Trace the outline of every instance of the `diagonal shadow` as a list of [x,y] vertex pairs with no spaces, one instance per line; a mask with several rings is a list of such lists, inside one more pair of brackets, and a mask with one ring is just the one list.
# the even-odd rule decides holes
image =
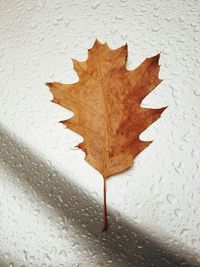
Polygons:
[[9,265],[12,266],[11,264],[13,263],[8,263],[8,261],[3,260],[5,259],[0,259],[0,266],[3,267],[8,267]]
[[[196,267],[200,266],[200,257],[193,252],[180,246],[170,248],[170,244],[164,244],[157,240],[138,226],[131,224],[127,221],[121,218],[116,221],[115,211],[109,210],[109,228],[107,232],[103,233],[99,230],[102,226],[102,206],[93,199],[76,185],[71,182],[69,178],[64,176],[37,156],[14,135],[10,134],[5,128],[1,127],[0,132],[0,160],[4,162],[19,178],[21,183],[29,184],[34,191],[37,192],[38,197],[53,207],[55,211],[58,215],[66,217],[80,233],[85,235],[85,241],[86,247],[90,241],[93,246],[91,239],[95,240],[95,246],[99,246],[100,250],[108,254],[112,259],[112,255],[116,255],[113,262],[104,266],[130,266],[139,267],[143,266],[168,267],[187,266]],[[87,242],[87,235],[93,237]]]

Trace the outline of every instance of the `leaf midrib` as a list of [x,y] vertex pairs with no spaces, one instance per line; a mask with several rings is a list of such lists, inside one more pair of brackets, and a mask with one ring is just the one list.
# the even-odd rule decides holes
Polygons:
[[103,77],[102,72],[100,59],[99,54],[99,48],[97,47],[98,62],[101,79],[100,80],[100,84],[102,95],[103,104],[104,110],[104,115],[105,125],[104,134],[105,142],[102,143],[104,143],[103,158],[103,167],[102,174],[105,180],[107,177],[106,178],[107,174],[108,153],[108,124],[107,109],[107,105],[105,96],[102,84],[103,80]]

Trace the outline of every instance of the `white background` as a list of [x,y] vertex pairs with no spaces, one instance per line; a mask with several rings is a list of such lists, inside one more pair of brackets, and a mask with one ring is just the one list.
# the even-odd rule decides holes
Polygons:
[[[60,266],[124,266],[134,263],[138,266],[152,266],[144,263],[147,259],[138,260],[136,251],[135,257],[124,248],[133,246],[132,234],[124,234],[127,222],[131,230],[140,227],[145,236],[146,232],[157,242],[163,244],[168,240],[173,250],[183,250],[182,254],[186,255],[191,253],[194,259],[200,251],[200,162],[200,28],[200,2],[192,0],[178,1],[133,1],[129,0],[103,1],[90,0],[84,1],[73,0],[69,1],[15,1],[1,0],[0,9],[0,92],[1,149],[4,141],[6,149],[2,151],[0,186],[0,261],[7,266]],[[77,81],[77,76],[73,70],[71,58],[86,60],[88,50],[93,44],[96,37],[102,42],[107,42],[112,49],[128,43],[128,69],[133,69],[146,58],[161,52],[160,62],[161,68],[159,77],[164,80],[142,103],[144,107],[168,107],[159,120],[146,130],[140,137],[145,140],[154,140],[153,144],[137,157],[132,168],[122,174],[111,177],[107,183],[108,195],[107,199],[112,223],[110,231],[107,235],[101,233],[103,182],[101,175],[84,161],[84,152],[72,148],[83,139],[56,122],[73,116],[71,112],[50,102],[52,97],[44,83],[51,81],[70,83]],[[17,159],[21,145],[22,143],[32,155],[31,162],[27,161],[28,155]],[[86,195],[84,201],[73,196],[72,192],[79,194],[79,190]],[[108,250],[116,240],[116,251]],[[7,134],[15,143],[5,140]],[[87,226],[90,221],[93,234],[88,234],[91,228]],[[119,238],[115,234],[115,228],[120,231]],[[152,261],[153,266],[169,266],[158,264]],[[61,176],[51,174],[56,170]],[[57,218],[57,208],[62,216]],[[109,242],[108,249],[102,242]],[[40,162],[41,159],[46,164],[45,168]],[[72,196],[67,198],[69,190]],[[56,204],[49,204],[54,199]],[[62,227],[68,228],[64,233]],[[52,185],[52,191],[47,191]]]

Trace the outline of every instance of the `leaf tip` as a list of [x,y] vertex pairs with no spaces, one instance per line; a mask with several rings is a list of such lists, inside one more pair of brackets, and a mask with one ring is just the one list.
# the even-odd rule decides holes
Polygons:
[[55,99],[53,98],[53,99],[49,101],[52,103],[56,103]]
[[44,84],[50,88],[51,87],[53,83],[51,82],[47,82]]
[[62,120],[57,123],[60,123],[65,125],[66,124],[66,120]]
[[153,140],[149,140],[151,141],[143,141],[146,143],[146,147],[147,147],[153,143]]
[[161,108],[161,113],[162,113],[169,107],[167,106]]
[[156,63],[158,63],[160,58],[160,53],[158,53],[158,54],[150,58]]
[[79,142],[76,146],[75,144],[75,148],[82,149],[85,153],[86,155],[86,151],[84,149],[84,141],[80,143]]
[[97,38],[96,38],[94,42],[93,47],[91,49],[102,44]]
[[71,58],[71,60],[73,64],[73,68],[76,72],[76,69],[78,61],[75,59]]
[[154,56],[147,58],[145,59],[148,61],[152,64],[156,64],[159,65],[158,62],[159,64],[160,54],[159,52],[158,54],[157,54]]

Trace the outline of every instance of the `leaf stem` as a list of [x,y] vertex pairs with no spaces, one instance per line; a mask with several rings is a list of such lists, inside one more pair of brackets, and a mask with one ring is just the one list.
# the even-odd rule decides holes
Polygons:
[[103,177],[104,183],[104,221],[103,228],[103,232],[107,230],[108,223],[107,222],[107,211],[106,196],[106,177]]

